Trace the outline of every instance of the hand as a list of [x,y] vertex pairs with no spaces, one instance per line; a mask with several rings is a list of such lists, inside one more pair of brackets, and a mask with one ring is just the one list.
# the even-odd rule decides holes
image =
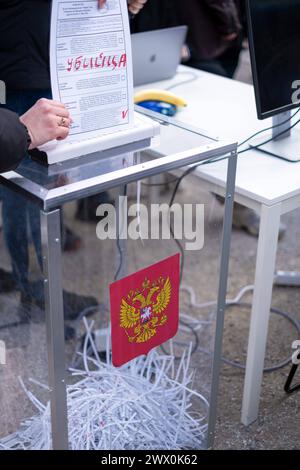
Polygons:
[[237,33],[233,33],[223,36],[223,38],[224,40],[229,42],[234,41],[237,37],[238,36]]
[[[129,11],[134,15],[139,13],[147,2],[147,0],[128,0],[129,7]],[[108,0],[98,0],[98,2],[99,8],[103,8],[105,5],[107,1]]]
[[68,111],[62,103],[42,98],[28,111],[24,115],[20,117],[20,121],[27,127],[32,142],[28,150],[30,150],[46,143],[52,140],[64,140],[69,134],[69,129],[72,122]]
[[133,0],[127,3],[129,4],[128,8],[130,12],[131,13],[135,15],[139,13],[143,8],[147,2],[147,0]]

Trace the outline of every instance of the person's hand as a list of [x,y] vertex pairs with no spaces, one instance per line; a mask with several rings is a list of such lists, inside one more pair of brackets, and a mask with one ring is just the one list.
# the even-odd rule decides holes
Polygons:
[[147,0],[130,0],[132,1],[128,1],[128,8],[131,14],[132,13],[134,15],[138,14],[143,8],[147,2]]
[[[135,15],[139,13],[147,2],[147,0],[128,0],[128,8],[131,13]],[[105,5],[107,1],[108,0],[98,0],[98,2],[99,8],[103,8]]]
[[223,38],[224,40],[229,42],[234,41],[237,37],[238,36],[237,33],[233,33],[223,36]]
[[32,142],[28,150],[30,150],[42,145],[52,140],[64,140],[69,134],[69,129],[72,122],[69,112],[62,103],[42,98],[28,111],[24,115],[20,117],[20,121],[25,125],[28,130]]

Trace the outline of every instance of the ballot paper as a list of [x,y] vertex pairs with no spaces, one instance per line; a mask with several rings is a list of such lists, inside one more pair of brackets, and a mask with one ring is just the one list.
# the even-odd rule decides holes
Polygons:
[[52,8],[50,48],[50,59],[51,79],[53,98],[65,104],[71,115],[73,122],[67,142],[79,142],[115,132],[132,128],[134,124],[133,82],[131,44],[127,5],[127,0],[107,0],[105,7],[99,9],[97,0],[53,0]]

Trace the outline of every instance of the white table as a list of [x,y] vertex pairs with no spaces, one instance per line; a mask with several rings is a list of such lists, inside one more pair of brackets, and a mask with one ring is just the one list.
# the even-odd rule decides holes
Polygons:
[[[271,304],[280,219],[281,215],[300,207],[300,163],[291,163],[268,156],[258,151],[253,150],[239,156],[238,165],[235,201],[260,213],[261,219],[257,255],[255,280],[244,389],[242,412],[242,421],[246,426],[257,420],[258,414]],[[178,120],[205,129],[215,136],[229,137],[241,142],[257,131],[272,125],[271,120],[260,121],[257,119],[253,87],[249,85],[185,67],[181,66],[174,80],[156,83],[146,87],[165,88],[171,85],[191,78],[191,74],[197,74],[198,79],[190,83],[186,83],[172,90],[188,100],[188,107],[177,115]],[[224,195],[226,180],[226,162],[221,162],[199,168],[196,173],[208,190]],[[270,136],[267,132],[266,139]]]

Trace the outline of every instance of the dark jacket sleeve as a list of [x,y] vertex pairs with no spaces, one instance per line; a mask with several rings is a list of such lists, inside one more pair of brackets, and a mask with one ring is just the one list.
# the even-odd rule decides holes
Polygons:
[[241,29],[241,25],[239,17],[237,5],[234,0],[201,0],[207,7],[212,17],[215,19],[216,25],[219,31],[223,36],[233,33],[238,33]]
[[8,110],[0,109],[0,173],[12,170],[16,168],[26,154],[27,150],[27,134],[25,128],[20,121],[18,115]]

